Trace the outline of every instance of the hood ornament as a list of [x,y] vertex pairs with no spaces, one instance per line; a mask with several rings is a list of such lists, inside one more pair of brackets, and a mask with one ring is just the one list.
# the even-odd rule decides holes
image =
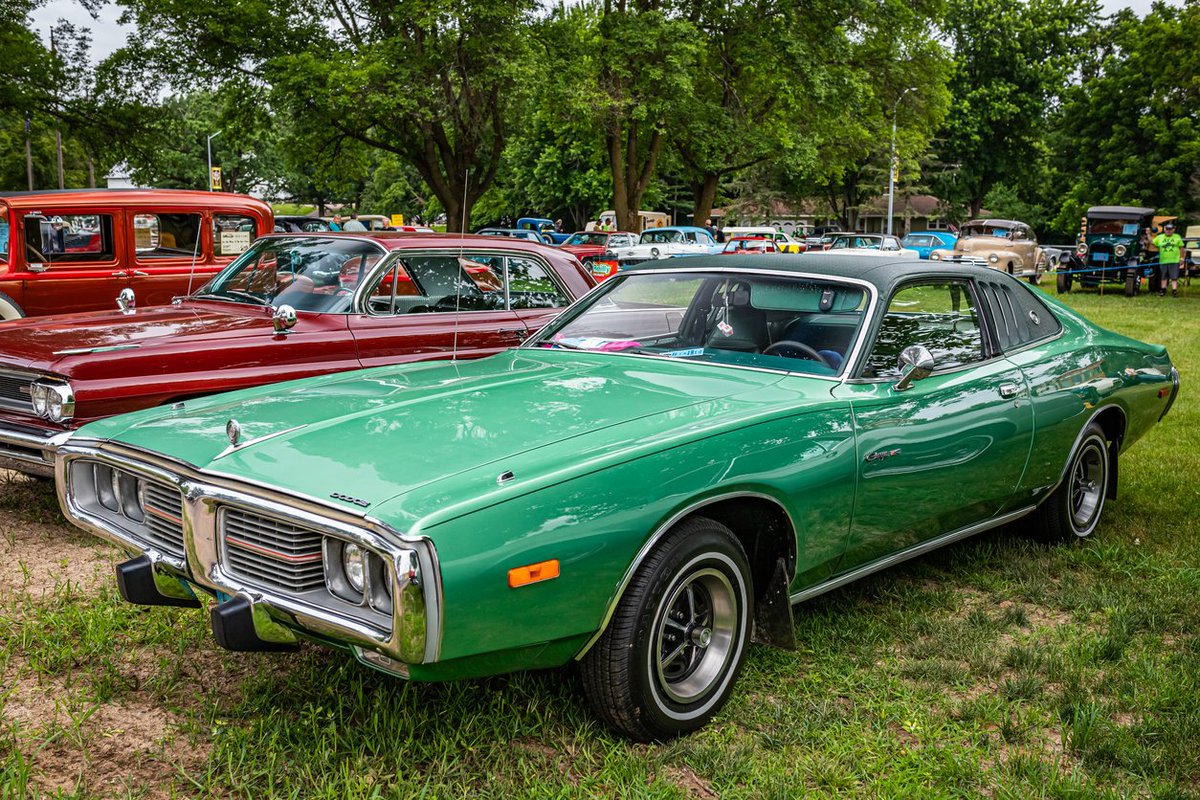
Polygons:
[[242,430],[240,425],[237,420],[232,418],[227,422],[226,429],[226,435],[232,447],[237,447],[241,438]]
[[272,322],[275,335],[287,335],[296,324],[297,320],[297,314],[294,308],[288,305],[284,304],[275,309],[272,314]]
[[126,287],[120,291],[116,299],[117,305],[121,313],[128,315],[135,313],[136,299],[133,289]]

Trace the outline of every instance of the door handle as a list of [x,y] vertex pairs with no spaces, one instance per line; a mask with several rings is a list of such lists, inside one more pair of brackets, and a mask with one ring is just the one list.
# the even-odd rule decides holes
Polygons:
[[1004,383],[999,386],[999,393],[1002,398],[1011,399],[1015,397],[1020,393],[1020,389],[1016,384],[1008,383]]
[[142,277],[148,277],[149,273],[144,271],[135,269],[132,273],[133,276]]
[[120,271],[115,271],[111,273],[111,277],[128,277],[128,272],[124,270],[118,270]]

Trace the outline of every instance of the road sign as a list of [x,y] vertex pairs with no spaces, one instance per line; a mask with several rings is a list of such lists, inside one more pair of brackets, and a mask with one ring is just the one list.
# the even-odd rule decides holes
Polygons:
[[218,166],[216,167],[212,167],[210,173],[210,180],[212,191],[219,191],[223,189],[222,172],[222,168]]

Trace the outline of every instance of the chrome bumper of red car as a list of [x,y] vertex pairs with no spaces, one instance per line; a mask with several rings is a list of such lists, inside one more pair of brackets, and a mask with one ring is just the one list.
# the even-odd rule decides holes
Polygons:
[[55,453],[57,448],[53,438],[60,433],[42,429],[15,425],[10,423],[0,423],[0,468],[42,477],[53,477]]

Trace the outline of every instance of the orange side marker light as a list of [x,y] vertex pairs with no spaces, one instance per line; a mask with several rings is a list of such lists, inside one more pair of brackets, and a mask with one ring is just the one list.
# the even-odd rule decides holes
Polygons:
[[511,589],[559,577],[560,571],[558,559],[554,559],[511,569],[508,573],[508,584]]

